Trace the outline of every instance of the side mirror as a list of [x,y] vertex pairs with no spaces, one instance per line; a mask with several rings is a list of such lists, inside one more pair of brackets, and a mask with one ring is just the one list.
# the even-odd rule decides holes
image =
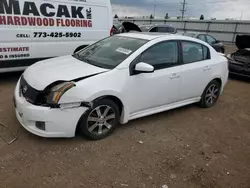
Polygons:
[[216,40],[216,43],[220,43],[222,41]]
[[143,62],[139,62],[141,63],[136,64],[134,71],[137,73],[150,73],[154,72],[154,67],[151,65]]

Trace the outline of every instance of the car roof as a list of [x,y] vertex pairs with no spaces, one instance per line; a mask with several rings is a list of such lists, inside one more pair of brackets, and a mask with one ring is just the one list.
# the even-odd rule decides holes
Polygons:
[[135,38],[147,40],[153,40],[160,37],[164,37],[172,34],[166,33],[150,32],[139,32],[133,33],[135,32],[131,33],[133,32],[129,33],[123,33],[118,35],[121,36],[133,38]]
[[148,32],[137,32],[135,33],[124,33],[116,35],[117,36],[121,36],[133,38],[148,40],[153,40],[159,38],[166,38],[170,40],[186,40],[193,41],[205,44],[201,40],[193,38],[187,36],[179,35],[168,33]]

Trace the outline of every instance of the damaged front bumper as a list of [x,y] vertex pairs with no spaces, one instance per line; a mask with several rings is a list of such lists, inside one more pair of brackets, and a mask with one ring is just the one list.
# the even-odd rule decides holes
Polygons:
[[37,106],[28,102],[22,95],[19,95],[19,81],[14,92],[14,100],[16,117],[20,123],[25,129],[34,134],[43,137],[74,137],[76,129],[78,122],[81,117],[88,109],[92,107],[92,103],[82,102],[78,103],[61,104],[54,108],[41,106]]

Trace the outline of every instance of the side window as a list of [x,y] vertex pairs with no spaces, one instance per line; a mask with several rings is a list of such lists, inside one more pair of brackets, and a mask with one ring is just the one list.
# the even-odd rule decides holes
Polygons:
[[158,32],[158,28],[157,27],[155,27],[153,28],[148,32]]
[[176,41],[166,41],[168,42],[163,42],[156,44],[144,52],[141,56],[140,61],[143,62],[150,64],[157,70],[157,69],[161,69],[177,65],[178,63],[178,45]]
[[216,39],[209,35],[206,35],[207,39],[207,41],[211,46],[211,44],[215,44],[216,43]]
[[158,27],[158,32],[166,33],[164,32],[166,32],[166,28],[164,27]]
[[186,64],[189,63],[203,60],[203,49],[202,45],[197,43],[184,41],[182,43],[183,62],[184,63]]
[[204,46],[203,47],[203,58],[204,60],[209,59],[210,59],[210,52],[209,48],[208,48]]
[[206,38],[205,35],[198,35],[198,39],[202,40],[202,41],[206,42]]
[[172,27],[166,27],[165,29],[167,33],[176,33],[176,29]]

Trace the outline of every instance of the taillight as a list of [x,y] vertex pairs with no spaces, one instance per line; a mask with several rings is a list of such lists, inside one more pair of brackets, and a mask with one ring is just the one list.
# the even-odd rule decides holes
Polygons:
[[113,26],[110,30],[110,36],[114,35],[113,34],[113,29],[114,31]]

